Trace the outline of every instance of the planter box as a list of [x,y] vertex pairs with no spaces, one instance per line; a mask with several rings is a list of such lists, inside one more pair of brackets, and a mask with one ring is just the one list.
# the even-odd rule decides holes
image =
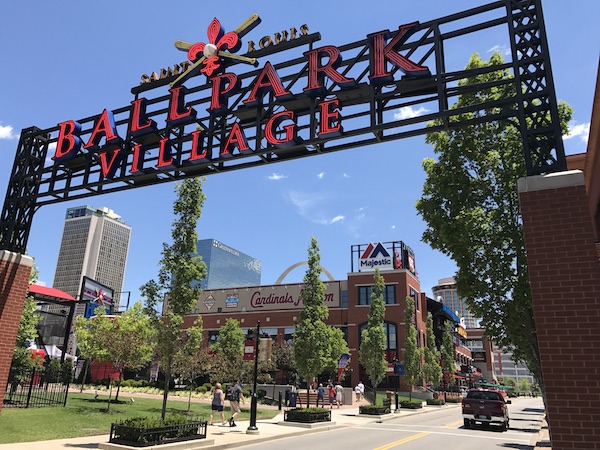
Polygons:
[[207,426],[207,421],[189,421],[189,422],[181,424],[147,428],[143,427],[128,426],[116,423],[111,424],[111,429],[109,443],[116,444],[120,444],[133,447],[145,447],[206,438]]
[[284,411],[284,421],[289,422],[306,423],[331,422],[331,410],[313,411],[308,411],[304,409],[300,408],[295,408]]

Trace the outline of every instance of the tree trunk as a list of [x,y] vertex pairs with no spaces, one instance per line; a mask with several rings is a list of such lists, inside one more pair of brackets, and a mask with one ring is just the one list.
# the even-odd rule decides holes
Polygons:
[[119,372],[118,386],[116,395],[115,400],[115,402],[118,402],[118,399],[120,391],[120,386],[122,378],[122,369],[120,369]]
[[170,364],[170,360],[169,360],[167,365],[165,368],[165,376],[163,394],[163,398],[161,414],[161,419],[164,420],[166,415],[166,409],[169,391],[169,387],[171,375]]

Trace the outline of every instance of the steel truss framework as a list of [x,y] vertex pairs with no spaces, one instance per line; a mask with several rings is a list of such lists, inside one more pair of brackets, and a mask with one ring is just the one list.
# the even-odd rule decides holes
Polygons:
[[[420,29],[400,47],[399,52],[414,62],[429,67],[433,76],[422,78],[401,77],[398,70],[393,68],[394,80],[383,87],[369,83],[370,45],[367,39],[338,47],[343,60],[337,71],[356,80],[357,84],[353,89],[342,89],[333,82],[328,82],[327,91],[316,98],[303,93],[307,77],[307,61],[297,49],[302,46],[312,50],[321,36],[316,33],[247,54],[260,59],[286,54],[288,50],[296,49],[296,57],[273,64],[285,88],[295,94],[287,101],[278,100],[269,92],[256,108],[244,105],[259,69],[236,75],[241,81],[241,91],[229,98],[229,115],[200,115],[211,103],[211,86],[204,76],[191,78],[187,83],[186,105],[194,107],[199,113],[195,123],[173,127],[166,126],[139,143],[144,145],[144,167],[141,173],[129,172],[136,140],[128,136],[120,146],[126,156],[111,179],[102,176],[97,154],[82,149],[77,157],[63,164],[54,164],[49,158],[48,147],[57,141],[58,126],[49,129],[27,128],[22,131],[0,221],[0,248],[21,253],[25,251],[34,213],[44,205],[187,178],[235,170],[331,152],[419,135],[500,120],[512,120],[522,135],[527,176],[565,170],[566,164],[540,0],[501,0],[480,7],[420,24]],[[444,50],[452,40],[493,28],[505,31],[510,41],[513,60],[502,65],[476,69],[447,71]],[[290,147],[276,148],[265,140],[264,127],[269,117],[286,109],[294,112],[300,140]],[[132,88],[134,99],[143,98],[147,92],[159,93],[157,97],[148,100],[148,117],[159,123],[165,123],[170,95],[167,89],[174,76]],[[324,138],[318,136],[319,102],[336,97],[342,105],[343,134]],[[460,94],[482,92],[503,85],[514,85],[513,97],[490,101],[484,99],[478,104],[459,108],[454,105]],[[252,151],[226,158],[220,152],[220,146],[227,138],[234,122],[241,127]],[[190,164],[191,132],[199,127],[204,129],[203,145],[208,151],[207,160],[200,164]],[[171,169],[157,169],[158,140],[169,137],[175,163]],[[500,70],[507,70],[513,79],[482,83],[472,77]],[[112,111],[118,129],[127,128],[132,106]],[[422,108],[428,112],[413,118],[396,118],[393,113],[404,107]],[[91,134],[98,114],[78,121],[82,127],[82,142]],[[459,84],[460,79],[474,82]],[[242,66],[225,68],[230,71]]]

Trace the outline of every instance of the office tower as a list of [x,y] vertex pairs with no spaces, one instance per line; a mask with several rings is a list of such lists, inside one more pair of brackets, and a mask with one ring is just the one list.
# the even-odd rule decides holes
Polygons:
[[260,260],[254,258],[219,242],[213,239],[206,239],[197,241],[197,254],[201,256],[207,267],[207,276],[201,282],[201,288],[204,290],[248,286],[259,286],[261,281],[261,264]]
[[446,306],[460,318],[464,320],[466,328],[478,328],[478,320],[469,310],[466,304],[466,301],[459,298],[456,288],[456,283],[453,277],[440,279],[438,281],[438,285],[432,288],[434,299],[439,301]]
[[62,239],[54,278],[53,287],[61,290],[77,298],[80,293],[84,275],[114,290],[114,301],[113,310],[118,310],[120,295],[122,291],[129,246],[131,228],[113,211],[107,208],[96,208],[89,206],[80,206],[67,209]]

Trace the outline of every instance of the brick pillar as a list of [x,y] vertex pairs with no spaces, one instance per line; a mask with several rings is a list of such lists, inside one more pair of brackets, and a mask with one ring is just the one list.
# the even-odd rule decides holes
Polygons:
[[0,250],[0,413],[1,411],[13,353],[18,328],[25,298],[28,291],[29,278],[33,261],[31,257],[11,252]]
[[600,268],[582,171],[568,171],[549,175],[521,178],[518,184],[535,318],[547,404],[547,415],[553,450],[574,449],[600,449],[599,419],[600,415]]

